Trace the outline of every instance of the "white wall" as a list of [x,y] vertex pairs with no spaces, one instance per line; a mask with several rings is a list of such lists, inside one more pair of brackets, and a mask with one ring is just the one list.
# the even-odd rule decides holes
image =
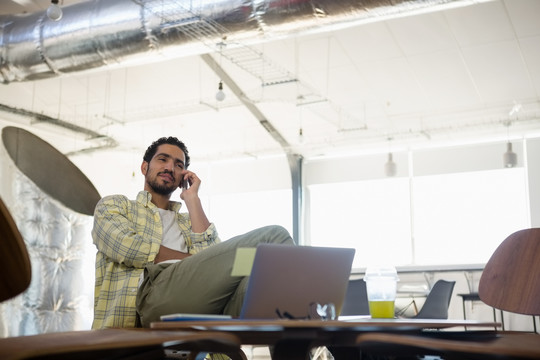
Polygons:
[[[285,189],[291,189],[291,179],[287,159],[284,155],[259,159],[254,158],[216,162],[198,162],[196,158],[192,158],[189,170],[195,172],[202,181],[201,190],[203,196]],[[74,156],[70,158],[86,175],[93,183],[102,196],[114,194],[123,194],[133,198],[143,188],[144,180],[140,170],[143,153],[110,150]]]

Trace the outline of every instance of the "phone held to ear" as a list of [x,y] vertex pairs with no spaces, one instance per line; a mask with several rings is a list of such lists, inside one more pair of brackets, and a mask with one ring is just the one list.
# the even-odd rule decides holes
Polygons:
[[189,185],[188,183],[190,183],[187,180],[183,179],[182,180],[180,184],[180,188],[184,189],[188,189]]

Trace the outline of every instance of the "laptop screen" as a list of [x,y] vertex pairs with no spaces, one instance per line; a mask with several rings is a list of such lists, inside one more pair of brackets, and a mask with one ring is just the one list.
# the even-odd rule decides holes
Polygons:
[[311,303],[326,304],[333,303],[339,316],[342,307],[352,266],[355,250],[348,248],[339,248],[266,244],[260,244],[257,248],[240,317],[246,319],[266,319],[279,318],[278,313],[287,313],[296,318],[304,318],[308,316]]

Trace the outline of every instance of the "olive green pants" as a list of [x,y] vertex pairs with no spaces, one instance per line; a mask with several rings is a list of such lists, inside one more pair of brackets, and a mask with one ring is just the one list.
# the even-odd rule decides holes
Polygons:
[[266,226],[212,246],[179,262],[170,264],[150,264],[146,266],[143,281],[138,291],[136,304],[138,317],[143,327],[149,327],[150,323],[159,320],[161,315],[177,313],[216,314],[225,314],[237,317],[240,313],[247,284],[249,277],[234,277],[230,275],[235,257],[236,249],[240,247],[255,247],[261,243],[269,243],[294,245],[293,241],[287,230],[280,226]]

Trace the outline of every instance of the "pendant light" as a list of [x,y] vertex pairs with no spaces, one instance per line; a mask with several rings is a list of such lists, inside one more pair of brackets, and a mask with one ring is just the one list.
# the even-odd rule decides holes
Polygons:
[[299,129],[298,138],[298,142],[301,144],[303,144],[305,139],[304,140],[303,130],[301,126]]
[[216,100],[220,102],[224,100],[225,98],[225,94],[223,90],[223,84],[221,80],[218,85],[218,90],[215,96]]
[[384,171],[386,176],[389,177],[393,177],[396,175],[397,171],[397,166],[395,162],[393,160],[393,155],[392,153],[388,153],[388,156],[387,161],[384,166]]
[[387,161],[384,165],[384,172],[387,177],[393,177],[396,175],[397,171],[397,166],[395,162],[393,160],[393,155],[391,151],[391,143],[393,139],[391,136],[387,137],[387,138],[389,150],[388,154]]
[[517,120],[518,113],[519,113],[522,107],[521,104],[514,101],[514,104],[512,108],[509,113],[509,119],[503,123],[507,129],[507,138],[506,151],[503,155],[503,166],[506,168],[514,168],[517,164],[517,154],[513,151],[512,147],[512,143],[510,142],[509,129],[512,124],[511,117],[515,115]]
[[[215,97],[218,102],[223,102],[226,96],[223,90],[223,82],[221,79],[218,84],[218,90],[216,93]],[[222,60],[223,54],[222,56],[223,47],[225,46],[224,37],[223,41],[219,42],[217,45],[219,48],[219,68],[222,68]]]
[[507,144],[507,149],[505,153],[503,155],[503,163],[504,167],[508,168],[512,168],[516,166],[517,164],[517,155],[512,149],[512,143],[508,141]]
[[63,14],[61,7],[57,4],[59,4],[59,0],[51,0],[51,4],[49,6],[46,11],[47,16],[50,20],[57,21],[58,21],[62,18]]

